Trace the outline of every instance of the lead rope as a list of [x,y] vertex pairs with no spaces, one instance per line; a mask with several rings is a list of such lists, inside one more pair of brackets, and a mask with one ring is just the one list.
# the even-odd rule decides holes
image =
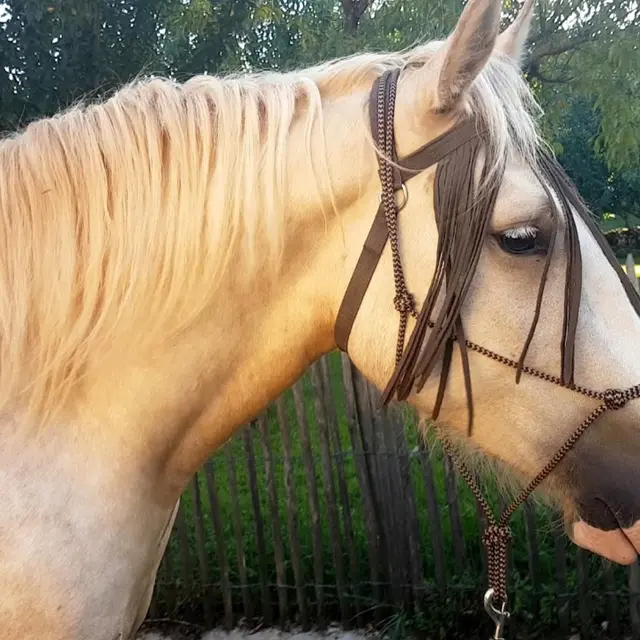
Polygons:
[[[488,589],[484,598],[484,606],[496,625],[494,640],[501,640],[505,625],[510,615],[506,607],[507,603],[508,553],[513,537],[509,522],[516,511],[561,462],[574,447],[585,432],[596,420],[609,410],[621,410],[629,401],[640,398],[640,384],[624,390],[610,389],[603,392],[597,392],[580,386],[564,384],[561,379],[528,367],[523,367],[523,373],[548,381],[590,398],[601,400],[601,402],[568,438],[549,461],[503,512],[498,520],[470,471],[457,455],[449,439],[441,434],[442,447],[449,456],[474,495],[488,524],[482,538],[487,553],[488,575]],[[466,341],[467,348],[517,370],[519,365],[516,361],[504,357],[474,343]]]
[[[528,375],[544,380],[601,402],[587,417],[562,445],[550,460],[497,519],[473,476],[457,455],[450,441],[441,435],[443,447],[472,491],[488,524],[482,538],[487,554],[489,588],[484,597],[484,606],[496,626],[493,640],[502,640],[504,627],[510,615],[506,608],[507,600],[508,556],[513,537],[509,522],[514,514],[540,484],[545,480],[572,449],[587,429],[607,411],[621,409],[631,400],[640,398],[640,384],[624,390],[610,389],[603,392],[598,392],[576,385],[572,381],[547,374],[500,355],[470,341],[463,340],[468,349]],[[408,193],[404,184],[397,185],[394,175],[394,168],[389,159],[395,159],[394,119],[397,73],[391,72],[391,82],[378,81],[376,108],[377,114],[376,141],[381,154],[378,155],[379,173],[382,189],[381,196],[392,256],[395,294],[393,303],[400,316],[395,362],[397,366],[401,360],[404,350],[408,317],[418,317],[415,301],[407,286],[400,258],[398,236],[398,214],[407,202]],[[404,201],[398,206],[395,194],[400,187],[403,191]],[[448,340],[455,341],[456,337],[453,333]],[[434,323],[429,320],[428,325],[433,329]]]
[[445,438],[441,438],[444,450],[454,462],[462,478],[466,481],[479,504],[488,523],[483,536],[482,541],[487,551],[489,588],[493,590],[493,597],[506,605],[507,598],[508,551],[513,538],[511,530],[508,524],[512,516],[531,494],[549,475],[575,445],[589,426],[607,410],[607,405],[603,403],[596,408],[580,425],[565,442],[550,461],[503,512],[499,519],[496,519],[489,504],[484,497],[473,475],[455,453],[451,442]]

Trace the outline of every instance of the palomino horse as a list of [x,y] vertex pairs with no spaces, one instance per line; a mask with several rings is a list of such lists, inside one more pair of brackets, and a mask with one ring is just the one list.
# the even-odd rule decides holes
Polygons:
[[[536,168],[542,146],[535,127],[536,106],[518,68],[531,17],[530,1],[510,28],[499,35],[500,0],[470,0],[450,38],[399,54],[358,56],[296,73],[220,79],[200,76],[182,85],[159,78],[127,86],[103,104],[81,107],[35,123],[0,144],[0,400],[2,407],[0,554],[0,627],[4,640],[110,640],[130,638],[144,618],[181,491],[207,457],[303,373],[312,361],[336,347],[334,331],[339,309],[379,203],[380,184],[367,106],[372,85],[386,71],[399,70],[393,125],[397,155],[402,159],[469,117],[478,122],[487,139],[480,182],[499,176],[499,191],[486,226],[478,230],[476,217],[461,218],[451,233],[477,233],[480,251],[459,312],[467,339],[516,361],[527,341],[526,365],[555,376],[566,375],[566,291],[571,288],[566,267],[578,248],[582,256],[580,298],[570,376],[589,389],[625,388],[640,382],[640,322],[634,307],[585,221],[570,208],[558,217],[555,192]],[[467,436],[467,384],[473,383],[474,425],[466,441],[526,479],[534,477],[597,403],[594,398],[525,374],[516,386],[512,369],[471,349],[464,356],[458,346],[447,352],[452,364],[441,403],[438,380],[428,376],[407,398],[426,417],[441,404],[439,419],[450,435]],[[640,492],[633,483],[634,469],[640,463],[639,404],[633,402],[594,423],[544,485],[563,507],[574,542],[622,564],[632,562],[640,545]],[[357,310],[348,343],[349,356],[371,381],[384,388],[393,374],[398,322],[392,254],[387,244]],[[420,308],[439,261],[439,228],[434,204],[436,167],[412,177],[398,225],[402,276]],[[541,279],[546,281],[541,305],[536,304]],[[407,337],[418,323],[409,318]]]

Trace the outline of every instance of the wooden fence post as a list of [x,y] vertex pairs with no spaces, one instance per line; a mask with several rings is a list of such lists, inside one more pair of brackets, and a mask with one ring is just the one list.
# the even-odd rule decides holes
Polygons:
[[[166,609],[170,616],[174,614],[177,604],[176,586],[175,581],[171,543],[171,540],[169,540],[163,561],[164,572],[167,582],[167,586],[165,594]],[[172,538],[175,531],[175,527],[172,533]]]
[[540,604],[541,590],[539,576],[539,545],[537,531],[537,521],[534,503],[529,498],[523,505],[525,527],[527,542],[527,552],[529,571],[533,593],[533,604],[531,613],[536,617],[540,614]]
[[[211,584],[205,541],[204,523],[199,474],[195,474],[192,479],[190,485],[194,508],[194,521],[196,541],[196,549],[200,573],[201,591],[203,599],[203,611],[205,623],[210,629],[214,622],[213,618]],[[226,583],[223,587],[223,597],[230,595],[230,585]]]
[[579,614],[581,635],[581,639],[588,640],[592,637],[591,628],[592,618],[591,605],[589,593],[589,558],[590,552],[580,547],[577,550],[577,555],[576,562],[578,571],[579,597]]
[[278,603],[280,624],[284,629],[288,616],[288,605],[284,551],[282,539],[280,515],[278,505],[278,499],[273,456],[269,440],[268,421],[267,415],[263,414],[258,421],[258,425],[262,438],[264,458],[264,466],[267,485],[267,491],[272,530],[272,535],[276,568]]
[[637,560],[630,567],[628,572],[629,580],[630,608],[630,612],[632,635],[633,640],[640,640],[640,567]]
[[263,611],[262,611],[265,622],[270,625],[273,618],[269,589],[266,561],[267,557],[266,553],[263,518],[260,503],[256,464],[251,427],[249,424],[244,430],[244,440],[246,460],[249,477],[249,482],[255,521],[255,525],[256,543],[258,555],[259,578]]
[[327,500],[328,529],[332,550],[336,579],[336,590],[341,613],[341,621],[344,626],[348,623],[348,609],[345,594],[345,578],[342,551],[342,543],[333,470],[331,462],[330,437],[329,431],[330,427],[327,409],[325,402],[325,394],[320,363],[316,362],[311,367],[311,379],[314,392],[315,415],[318,428],[320,444],[321,463]]
[[[244,617],[249,621],[253,621],[253,605],[248,584],[248,578],[246,558],[243,541],[243,531],[241,518],[239,509],[232,509],[233,517],[238,571],[242,594]],[[231,497],[234,505],[239,505],[240,501],[238,487],[237,474],[234,456],[227,445],[225,452],[228,468],[228,474]]]
[[362,433],[362,428],[360,421],[362,412],[359,405],[360,400],[357,389],[359,372],[352,364],[348,356],[342,353],[342,362],[343,383],[345,388],[345,406],[347,417],[347,423],[361,496],[368,542],[368,553],[370,581],[374,600],[379,601],[380,589],[379,585],[380,537],[375,511],[372,485],[368,460],[368,452]]
[[[359,625],[363,622],[360,613],[360,606],[358,601],[359,589],[357,585],[358,579],[358,569],[357,550],[355,545],[354,532],[350,501],[345,471],[344,455],[332,385],[329,360],[326,356],[320,362],[326,405],[329,411],[329,418],[331,423],[330,434],[330,445],[333,449],[337,472],[339,493],[342,504],[342,517],[349,561],[351,583],[350,587],[355,596],[353,604],[358,617],[357,621]],[[351,453],[355,456],[355,451]]]
[[296,595],[302,628],[306,631],[309,627],[309,622],[303,569],[300,542],[298,534],[298,511],[292,461],[292,449],[289,422],[286,410],[284,394],[276,402],[284,453],[284,481],[287,504],[287,514],[291,552],[291,558],[296,590]]
[[371,438],[374,448],[377,472],[376,481],[378,499],[377,503],[383,534],[383,545],[386,562],[387,582],[392,602],[398,606],[402,603],[397,585],[401,582],[401,569],[398,558],[398,547],[394,539],[394,530],[396,526],[395,510],[393,506],[394,500],[392,491],[391,454],[388,450],[384,435],[388,428],[383,410],[379,406],[379,391],[367,381],[366,386],[366,393],[369,399],[372,420],[370,424]]
[[636,276],[635,269],[635,261],[633,255],[628,252],[626,260],[626,270],[627,276],[631,282],[636,291],[636,292],[640,293],[640,285]]
[[191,549],[188,534],[188,527],[185,513],[184,500],[181,500],[176,519],[177,528],[180,547],[180,558],[182,586],[183,595],[186,591],[190,583],[192,574],[191,563]]
[[[362,442],[364,467],[370,492],[370,504],[376,543],[376,555],[370,558],[372,569],[375,562],[376,581],[372,581],[373,598],[377,603],[381,603],[387,600],[382,587],[389,580],[388,573],[386,533],[382,514],[381,503],[382,497],[380,488],[378,462],[377,450],[372,432],[374,428],[368,383],[364,376],[354,366],[353,371],[354,385],[359,431],[359,436]],[[382,605],[375,606],[374,619],[376,623],[380,622],[383,613]]]
[[423,441],[419,451],[422,472],[425,486],[430,535],[433,552],[435,571],[435,578],[437,587],[443,591],[446,586],[446,572],[444,539],[435,482],[431,460],[431,452],[426,441]]
[[408,534],[409,550],[409,568],[414,600],[416,604],[422,599],[424,587],[424,563],[420,543],[420,534],[414,482],[411,470],[412,460],[409,451],[408,439],[402,414],[399,408],[395,407],[390,411],[392,428],[395,433],[398,456],[398,463],[401,479],[401,494],[405,507],[406,526]]
[[304,397],[303,381],[299,380],[293,387],[293,391],[296,414],[302,442],[302,454],[308,485],[312,525],[312,544],[314,564],[314,574],[316,598],[316,608],[319,628],[324,628],[325,624],[324,583],[323,540],[320,516],[319,497],[308,422]]
[[608,632],[614,639],[620,636],[619,608],[617,599],[614,568],[611,563],[606,563],[604,570],[605,587],[607,591],[607,611],[609,622]]
[[457,475],[454,464],[448,454],[444,453],[445,477],[447,500],[451,522],[451,529],[452,533],[455,565],[456,572],[461,576],[465,568],[466,560],[466,556],[463,527],[459,504],[457,482]]
[[213,526],[216,545],[216,553],[220,567],[221,581],[221,587],[223,598],[225,617],[225,626],[229,631],[233,625],[233,606],[229,567],[219,503],[215,475],[215,470],[213,460],[209,460],[204,467],[207,490],[211,512],[211,517]]

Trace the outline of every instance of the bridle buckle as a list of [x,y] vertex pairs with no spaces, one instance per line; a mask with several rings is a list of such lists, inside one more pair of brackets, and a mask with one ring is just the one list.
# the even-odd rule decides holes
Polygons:
[[[397,211],[398,213],[403,210],[407,203],[409,198],[408,188],[405,182],[403,181],[400,186],[401,187],[395,191],[396,195],[400,191],[402,191],[403,197],[401,201],[396,204]],[[378,200],[381,204],[384,194],[384,193],[380,192]]]

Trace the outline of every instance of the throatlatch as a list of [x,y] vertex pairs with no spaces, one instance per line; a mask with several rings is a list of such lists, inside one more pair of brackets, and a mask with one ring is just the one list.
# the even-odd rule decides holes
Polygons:
[[[495,204],[504,169],[489,175],[487,167],[500,166],[500,159],[491,157],[482,123],[467,119],[404,159],[398,160],[394,135],[394,109],[399,70],[386,71],[373,85],[369,105],[372,135],[377,146],[381,194],[379,207],[343,299],[336,322],[335,337],[338,347],[346,353],[352,326],[388,239],[391,248],[395,294],[393,303],[400,316],[395,360],[396,367],[381,400],[386,405],[394,395],[398,400],[405,400],[415,388],[419,391],[440,362],[440,381],[433,412],[434,420],[438,417],[449,375],[455,344],[459,350],[467,395],[469,435],[474,424],[469,352],[474,352],[514,369],[516,384],[524,373],[600,402],[564,443],[550,460],[497,519],[474,478],[458,457],[450,441],[440,434],[444,448],[473,492],[488,523],[483,537],[488,559],[488,589],[484,597],[484,606],[496,626],[494,640],[500,640],[510,614],[507,609],[508,551],[513,538],[509,522],[514,513],[563,460],[590,426],[607,411],[622,409],[629,401],[640,398],[640,384],[625,390],[594,391],[574,384],[575,340],[581,289],[581,257],[576,225],[572,211],[580,215],[618,276],[636,312],[640,315],[640,298],[628,280],[570,180],[555,159],[542,151],[535,171],[547,193],[557,219],[565,219],[567,256],[564,316],[561,349],[561,376],[557,377],[526,366],[524,362],[537,325],[553,247],[554,233],[541,280],[531,327],[518,362],[465,339],[461,309],[476,269]],[[409,198],[407,180],[437,163],[434,198],[438,239],[435,272],[420,313],[406,283],[399,252],[398,216]],[[474,181],[474,168],[481,149],[486,153],[478,190]],[[405,348],[408,317],[416,318],[416,324]],[[557,208],[551,195],[552,190],[561,205]],[[458,223],[464,214],[464,224]]]

